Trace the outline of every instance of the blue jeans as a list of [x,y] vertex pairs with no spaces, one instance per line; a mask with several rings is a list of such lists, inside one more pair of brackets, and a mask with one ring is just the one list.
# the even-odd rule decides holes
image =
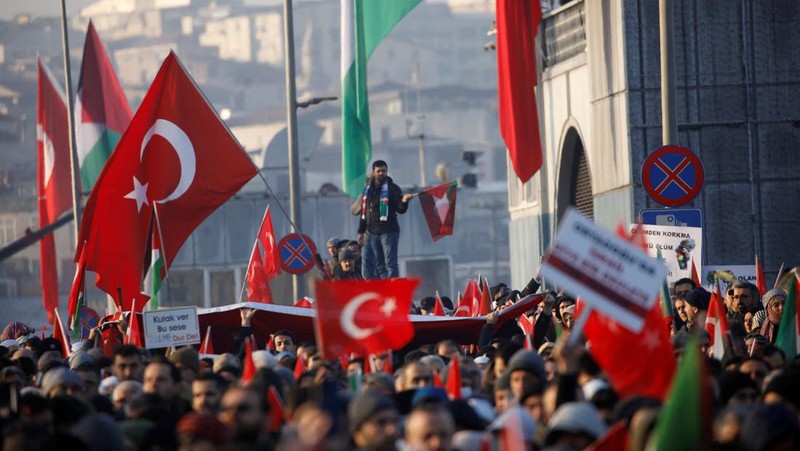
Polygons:
[[365,279],[388,278],[395,278],[399,277],[399,270],[397,260],[399,236],[399,232],[391,232],[378,235],[369,234],[362,250],[362,274]]

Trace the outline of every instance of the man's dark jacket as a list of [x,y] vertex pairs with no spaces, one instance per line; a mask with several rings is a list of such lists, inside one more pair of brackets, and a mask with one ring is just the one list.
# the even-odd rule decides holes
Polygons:
[[388,216],[386,221],[380,221],[380,198],[381,186],[375,186],[374,181],[367,197],[365,218],[360,220],[358,230],[358,235],[367,232],[372,235],[378,235],[391,232],[400,232],[399,225],[397,221],[397,214],[404,214],[407,210],[408,204],[402,202],[403,193],[399,186],[393,183],[391,177],[388,177]]

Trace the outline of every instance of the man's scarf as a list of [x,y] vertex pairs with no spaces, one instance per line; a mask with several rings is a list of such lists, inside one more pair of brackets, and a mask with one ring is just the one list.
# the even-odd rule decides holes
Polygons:
[[[389,202],[389,193],[388,178],[381,186],[379,207],[380,221],[384,222],[388,220]],[[371,183],[366,185],[362,195],[362,208],[361,219],[367,220],[366,219],[367,199],[373,184]]]

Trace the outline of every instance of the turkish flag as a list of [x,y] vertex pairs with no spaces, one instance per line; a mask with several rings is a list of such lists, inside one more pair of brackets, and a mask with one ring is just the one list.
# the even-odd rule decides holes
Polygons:
[[[38,71],[37,131],[37,184],[39,223],[40,228],[50,225],[72,207],[72,198],[67,108],[63,91],[51,72],[37,59]],[[54,236],[50,233],[40,241],[40,276],[42,287],[42,297],[43,307],[48,315],[48,322],[54,324],[53,310],[59,307],[57,261]]]
[[345,353],[354,352],[361,355],[380,354],[390,350],[398,350],[411,341],[414,336],[414,328],[410,322],[409,313],[414,290],[419,283],[419,279],[392,279],[388,280],[360,280],[316,281],[317,296],[315,306],[317,314],[314,321],[318,344],[322,354],[328,358],[334,358]]
[[249,382],[255,376],[256,370],[254,362],[252,358],[252,344],[249,337],[245,339],[245,351],[244,366],[242,375],[241,380],[244,382]]
[[481,296],[479,308],[479,315],[484,316],[489,314],[492,310],[492,304],[490,289],[488,283],[488,279],[484,277],[482,287],[480,295]]
[[452,400],[461,399],[461,383],[462,385],[460,365],[458,356],[454,356],[451,360],[447,376],[445,388],[449,398]]
[[286,408],[274,385],[270,385],[268,390],[267,399],[270,409],[270,421],[267,429],[271,432],[275,432],[279,431],[281,426],[286,419],[287,415],[286,412]]
[[273,304],[273,300],[268,279],[261,257],[257,242],[253,249],[246,273],[247,291],[247,299],[251,301]]
[[433,241],[437,241],[444,236],[452,235],[454,225],[457,188],[457,182],[451,182],[440,185],[422,191],[417,194]]
[[128,329],[125,339],[125,344],[130,344],[139,347],[144,347],[144,344],[140,329],[139,322],[138,314],[136,308],[136,301],[134,298],[132,305],[130,313]]
[[269,281],[281,274],[280,259],[280,255],[277,249],[276,240],[269,207],[267,207],[258,232],[257,239],[264,251],[263,258],[263,268]]
[[170,266],[183,243],[199,224],[257,174],[257,169],[181,65],[172,51],[166,58],[131,122],[101,173],[88,199],[80,231],[79,247],[76,256],[86,247],[86,267],[98,274],[97,286],[114,297],[123,310],[129,310],[134,297],[140,296],[145,256],[147,251],[149,227],[152,214],[158,215],[166,269]]
[[515,173],[521,182],[525,183],[538,171],[542,164],[542,151],[535,89],[538,77],[537,73],[535,40],[541,19],[541,8],[539,2],[527,0],[497,0],[496,8],[498,87],[498,100],[500,131],[509,153]]
[[436,292],[435,299],[434,312],[433,312],[435,316],[446,316],[445,310],[444,309],[443,304],[438,292]]
[[[655,302],[645,315],[643,328],[639,333],[635,333],[617,323],[614,319],[593,310],[587,321],[583,332],[590,343],[590,352],[600,367],[604,369],[614,390],[623,398],[634,395],[650,396],[664,400],[670,386],[676,365],[668,329],[663,320],[663,315],[659,303]],[[617,233],[643,249],[647,244],[642,229],[639,225],[629,237],[622,227],[617,229]],[[578,311],[575,316],[579,317],[582,312]],[[582,302],[578,308],[582,310]]]
[[767,292],[765,277],[763,267],[761,263],[760,259],[758,255],[755,256],[756,276],[756,285],[758,289],[760,294],[762,295]]
[[464,317],[473,316],[473,307],[479,299],[476,286],[473,280],[469,279],[466,287],[463,296],[458,296],[456,305],[456,309],[453,316],[460,317]]
[[62,349],[62,357],[68,358],[71,352],[71,344],[69,336],[61,320],[57,309],[53,311],[54,317],[54,323],[53,325],[54,329],[53,338],[59,341],[61,345]]

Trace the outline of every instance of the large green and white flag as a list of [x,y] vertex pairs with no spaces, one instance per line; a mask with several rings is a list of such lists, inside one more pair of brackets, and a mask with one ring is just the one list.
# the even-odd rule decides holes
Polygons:
[[343,190],[354,198],[362,193],[368,164],[372,154],[367,81],[367,62],[380,41],[386,36],[405,15],[421,2],[421,0],[341,0],[341,66],[342,88],[342,158]]

